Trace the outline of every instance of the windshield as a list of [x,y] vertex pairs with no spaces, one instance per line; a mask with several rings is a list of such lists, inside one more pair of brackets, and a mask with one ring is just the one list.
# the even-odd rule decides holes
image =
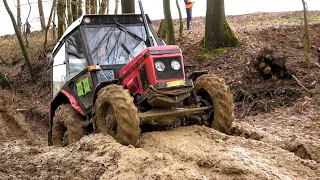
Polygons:
[[138,38],[135,38],[131,35],[118,27],[86,27],[85,31],[88,40],[90,52],[93,60],[94,64],[104,65],[113,64],[125,64],[132,60],[133,58],[147,47],[145,43],[146,37],[145,29],[143,25],[132,25],[128,26],[125,26],[126,29],[139,37],[144,41],[139,40]]

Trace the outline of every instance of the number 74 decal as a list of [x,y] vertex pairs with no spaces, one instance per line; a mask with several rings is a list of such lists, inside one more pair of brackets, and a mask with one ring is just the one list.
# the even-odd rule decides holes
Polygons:
[[81,81],[77,83],[76,84],[77,90],[77,94],[78,96],[82,96],[88,93],[89,92],[91,92],[89,81],[89,78],[87,77]]

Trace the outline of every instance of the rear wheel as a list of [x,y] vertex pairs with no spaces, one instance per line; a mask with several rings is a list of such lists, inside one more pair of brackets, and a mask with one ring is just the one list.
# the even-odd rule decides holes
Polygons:
[[52,139],[53,145],[58,146],[65,146],[72,143],[76,142],[81,139],[83,135],[87,134],[86,130],[82,127],[81,122],[82,116],[69,104],[62,104],[57,108],[55,112],[55,116],[53,118],[52,135]]
[[209,123],[211,127],[223,133],[229,133],[232,123],[234,119],[234,108],[233,97],[228,86],[225,83],[224,79],[218,77],[210,74],[199,76],[194,83],[196,94],[209,103],[214,106],[214,111],[209,117]]
[[140,127],[140,120],[138,116],[138,111],[134,103],[133,104],[133,99],[129,92],[121,86],[117,85],[110,85],[103,88],[98,92],[98,96],[94,106],[93,115],[93,122],[94,128],[96,133],[100,133],[113,136],[118,142],[124,145],[132,145],[137,147],[139,143]]

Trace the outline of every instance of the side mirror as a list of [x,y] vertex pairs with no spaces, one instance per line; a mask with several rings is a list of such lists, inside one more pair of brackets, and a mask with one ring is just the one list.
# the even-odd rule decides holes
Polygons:
[[50,67],[52,67],[54,62],[53,56],[52,53],[47,53],[46,56],[46,58]]
[[159,37],[161,47],[162,46],[166,46],[166,44],[164,40],[160,38]]

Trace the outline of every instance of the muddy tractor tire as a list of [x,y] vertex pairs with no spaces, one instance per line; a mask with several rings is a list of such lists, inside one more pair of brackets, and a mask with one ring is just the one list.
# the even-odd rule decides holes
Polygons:
[[93,123],[94,129],[96,133],[101,133],[105,135],[110,135],[116,139],[120,144],[125,145],[132,145],[138,148],[139,142],[139,136],[141,132],[140,127],[140,120],[138,116],[138,111],[133,101],[133,97],[130,95],[129,91],[118,85],[110,85],[101,89],[98,93],[97,99],[94,105],[93,114]]
[[83,135],[87,134],[87,131],[82,127],[81,122],[82,116],[69,104],[62,104],[57,108],[55,112],[55,116],[53,117],[52,136],[52,141],[54,146],[65,146],[69,144],[71,144],[80,140]]
[[210,127],[215,129],[223,133],[228,134],[232,125],[234,118],[234,107],[233,96],[231,93],[229,87],[225,83],[224,79],[218,77],[210,74],[206,74],[201,76],[196,79],[194,83],[196,94],[201,97],[212,105],[214,106],[214,110],[213,115],[209,117],[209,121]]

